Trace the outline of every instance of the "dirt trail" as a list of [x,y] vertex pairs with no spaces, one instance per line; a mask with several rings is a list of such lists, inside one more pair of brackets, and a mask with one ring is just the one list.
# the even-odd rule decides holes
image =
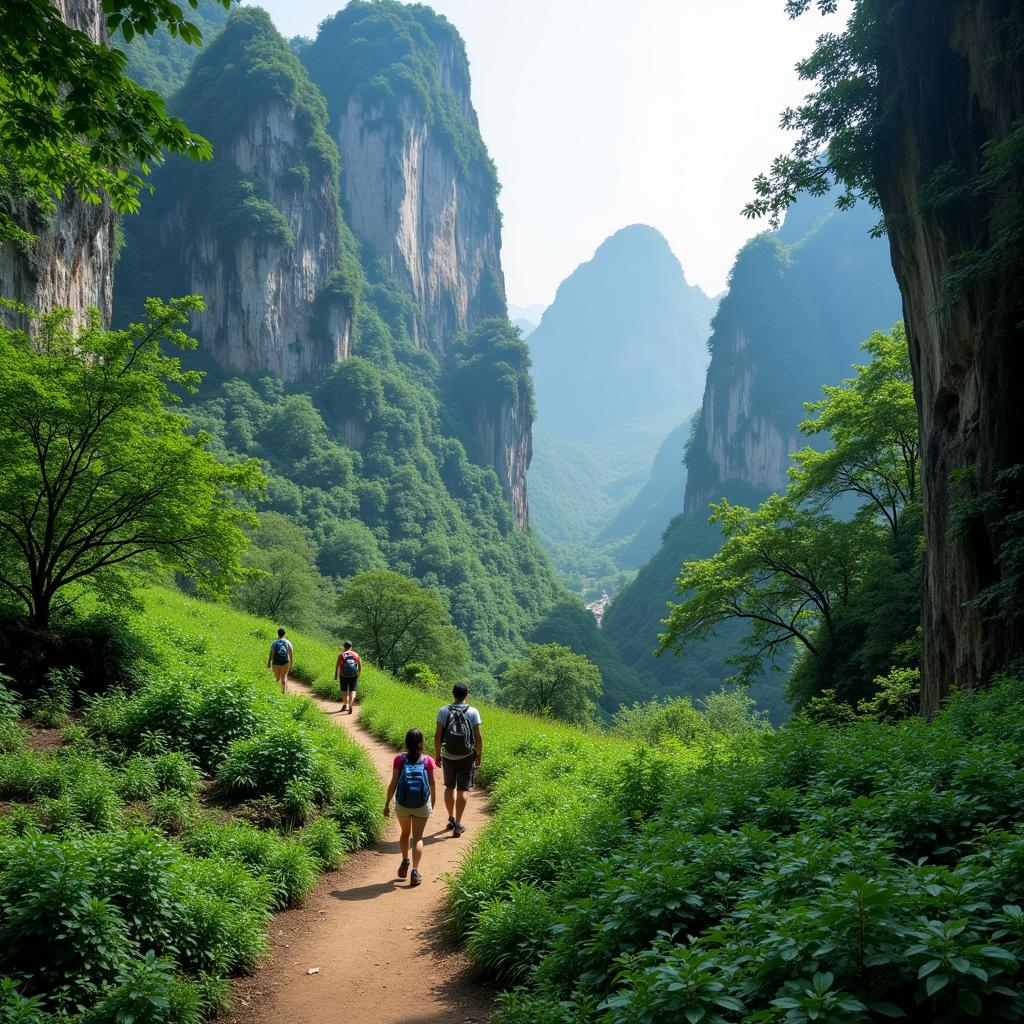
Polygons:
[[[441,830],[447,817],[442,803],[428,822],[422,865],[423,884],[413,890],[395,874],[400,862],[397,824],[392,817],[380,842],[352,855],[340,871],[327,873],[302,908],[286,911],[272,919],[270,958],[253,977],[240,980],[233,989],[234,1010],[223,1019],[228,1024],[455,1024],[484,1022],[494,1008],[494,993],[473,976],[467,960],[443,925],[444,873],[454,870],[470,842],[489,815],[484,794],[473,790],[464,819],[468,833],[458,840]],[[347,730],[369,753],[382,778],[389,782],[394,751],[358,727],[358,715],[339,714],[341,704],[317,699],[318,705],[338,726]],[[307,686],[291,685],[292,691],[309,693]],[[438,771],[438,799],[442,794]]]

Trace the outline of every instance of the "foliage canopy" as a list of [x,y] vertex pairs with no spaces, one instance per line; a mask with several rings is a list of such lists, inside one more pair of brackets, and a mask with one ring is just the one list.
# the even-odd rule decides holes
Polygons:
[[165,345],[184,350],[195,345],[180,329],[190,313],[202,307],[199,299],[192,297],[167,303],[149,300],[146,320],[119,331],[104,330],[95,311],[82,329],[74,330],[67,309],[41,315],[15,305],[17,312],[32,319],[35,331],[0,329],[0,401],[5,411],[0,430],[6,468],[0,480],[0,584],[40,628],[48,626],[57,598],[82,585],[111,598],[125,598],[130,580],[157,569],[178,571],[193,577],[204,590],[222,594],[238,575],[245,539],[241,527],[245,517],[232,503],[233,492],[256,492],[262,477],[253,460],[224,465],[205,449],[206,437],[189,433],[189,422],[172,408],[176,389],[194,390],[200,375],[183,370],[178,359],[163,352]]

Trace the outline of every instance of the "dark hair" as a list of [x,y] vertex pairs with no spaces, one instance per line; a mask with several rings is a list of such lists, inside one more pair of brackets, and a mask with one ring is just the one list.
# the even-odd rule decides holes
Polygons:
[[351,642],[346,640],[343,644],[343,648],[347,650],[351,648],[352,647],[352,643]]
[[463,701],[467,695],[468,697],[469,689],[464,683],[458,683],[454,685],[452,693],[454,698],[459,701]]
[[282,627],[278,629],[277,633],[278,637],[284,637],[285,635],[285,629]]
[[417,763],[422,756],[423,751],[424,737],[422,731],[417,728],[408,729],[405,739],[405,745],[408,753],[407,760],[412,763]]

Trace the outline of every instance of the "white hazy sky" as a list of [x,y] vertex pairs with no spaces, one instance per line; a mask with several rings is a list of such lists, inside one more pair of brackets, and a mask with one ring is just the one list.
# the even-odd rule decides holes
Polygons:
[[[502,182],[503,260],[509,301],[516,305],[549,304],[560,282],[618,228],[639,221],[655,226],[666,236],[690,280],[712,295],[722,290],[737,248],[765,225],[744,220],[739,211],[752,194],[751,181],[787,143],[777,124],[780,111],[807,91],[794,72],[795,61],[810,52],[816,35],[839,22],[809,15],[791,23],[784,14],[784,0],[430,0],[430,6],[453,22],[466,41],[480,126]],[[343,5],[339,0],[261,0],[284,35],[313,35],[320,21]]]

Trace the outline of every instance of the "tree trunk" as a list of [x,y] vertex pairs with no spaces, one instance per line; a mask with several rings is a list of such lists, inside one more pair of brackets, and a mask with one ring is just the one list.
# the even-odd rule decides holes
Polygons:
[[933,715],[951,686],[978,687],[1024,651],[1024,631],[1019,623],[990,621],[968,605],[986,587],[1001,579],[993,521],[979,518],[965,533],[955,528],[956,502],[990,489],[998,471],[1024,461],[1024,400],[1019,393],[1024,359],[1024,274],[1020,245],[993,271],[968,281],[956,301],[947,303],[947,276],[958,253],[990,247],[998,219],[1019,211],[1024,193],[1024,170],[1019,159],[1005,180],[985,194],[963,195],[937,206],[921,206],[934,171],[949,166],[968,179],[976,179],[984,161],[983,144],[1003,138],[1024,114],[1024,5],[1020,0],[909,0],[896,4],[881,1],[879,94],[889,110],[876,142],[874,170],[887,226],[894,269],[901,288],[920,419],[926,548],[924,572],[922,712]]

